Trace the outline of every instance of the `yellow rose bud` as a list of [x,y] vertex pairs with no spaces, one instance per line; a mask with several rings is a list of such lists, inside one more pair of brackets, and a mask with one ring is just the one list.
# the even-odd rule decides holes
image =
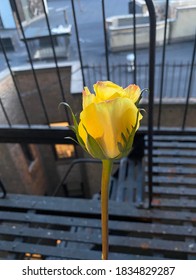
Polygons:
[[78,142],[84,150],[90,153],[94,157],[102,160],[102,167],[101,194],[102,246],[102,259],[108,259],[108,188],[110,180],[110,176],[112,171],[113,160],[126,156],[131,151],[135,133],[139,126],[142,116],[139,109],[137,107],[141,97],[141,89],[136,85],[130,85],[125,89],[109,81],[102,82],[97,82],[94,86],[95,94],[92,94],[87,87],[84,88],[83,93],[83,109],[80,115],[80,120],[79,125],[76,117],[67,103],[62,103],[70,109],[73,119],[73,126],[69,127],[75,132]]
[[87,87],[84,88],[83,95],[83,110],[80,115],[80,121],[76,131],[76,133],[79,143],[82,143],[83,148],[89,152],[93,157],[101,159],[118,159],[128,154],[131,150],[135,133],[139,126],[139,123],[142,118],[142,115],[136,105],[140,99],[141,91],[137,85],[130,85],[125,89],[109,81],[97,82],[94,86],[95,94],[91,93]]

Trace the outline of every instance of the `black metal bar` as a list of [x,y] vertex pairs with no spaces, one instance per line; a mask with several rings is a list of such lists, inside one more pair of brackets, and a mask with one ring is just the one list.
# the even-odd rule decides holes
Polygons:
[[111,67],[112,71],[112,81],[115,81],[116,77],[116,66],[112,63]]
[[166,43],[167,27],[168,11],[169,4],[169,0],[166,0],[166,5],[165,18],[164,35],[163,45],[162,58],[162,68],[161,77],[160,94],[159,104],[158,115],[158,121],[157,125],[159,129],[160,127],[161,117],[162,109],[162,105],[163,89],[164,82],[165,64],[165,59],[166,47]]
[[90,86],[92,83],[91,84],[91,79],[90,70],[91,70],[90,66],[85,66],[85,69],[87,69],[87,80],[88,78],[87,86],[90,87]]
[[24,42],[28,56],[31,67],[33,74],[33,75],[37,90],[42,106],[43,110],[46,120],[46,121],[49,126],[49,120],[45,105],[43,100],[40,87],[38,81],[37,77],[32,60],[29,48],[27,41],[25,37],[25,32],[22,24],[21,21],[17,5],[16,4],[15,0],[13,2],[15,6],[16,17],[17,17],[21,32],[24,39]]
[[76,137],[74,132],[67,127],[50,127],[50,128],[46,125],[31,125],[31,128],[26,125],[12,125],[12,127],[5,126],[1,125],[0,128],[0,143],[27,143],[48,144],[75,144],[73,145],[77,144],[70,139],[65,138],[70,137],[76,140]]
[[102,9],[103,25],[104,38],[105,54],[106,66],[107,80],[110,80],[110,76],[109,61],[109,55],[108,48],[107,35],[106,26],[105,22],[106,24],[105,8],[105,2],[106,1],[102,0]]
[[145,0],[149,13],[150,24],[149,45],[149,97],[148,118],[148,178],[149,200],[149,207],[151,207],[152,201],[153,190],[152,169],[153,161],[152,157],[153,145],[153,116],[154,94],[154,86],[155,64],[155,58],[156,36],[156,17],[154,5],[152,0]]
[[134,59],[134,72],[133,70],[134,78],[134,83],[137,84],[137,60],[136,45],[136,5],[135,0],[133,0],[133,32],[134,30],[133,37],[133,43]]
[[185,82],[186,80],[184,87],[184,91],[185,95],[184,93],[184,99],[186,96],[186,92],[188,91],[188,87],[189,73],[190,71],[189,70],[191,65],[189,62],[186,66],[186,71]]
[[[10,127],[7,125],[0,125],[0,143],[16,143],[51,144],[76,144],[72,140],[65,137],[71,137],[76,140],[75,133],[67,127],[63,128],[64,127],[52,127],[50,128],[46,125],[31,125],[31,128],[27,125],[13,125]],[[196,128],[188,128],[183,130],[180,128],[174,128],[176,127],[169,128],[168,127],[159,129],[155,128],[153,131],[153,135],[185,135],[196,136]],[[141,127],[137,134],[146,135],[149,128]]]
[[176,97],[181,97],[180,94],[181,84],[183,84],[182,81],[183,83],[182,78],[182,74],[183,64],[182,61],[179,65],[179,73],[178,78],[179,76],[178,83],[177,93]]
[[[142,90],[146,85],[146,75],[144,74],[145,72],[145,65],[141,65],[141,63],[138,63],[137,66],[137,83],[140,87]],[[148,77],[148,73],[147,71],[147,75]]]
[[0,104],[2,108],[3,112],[7,122],[11,128],[11,123],[8,116],[4,106],[0,97]]
[[1,194],[0,198],[5,198],[7,193],[5,188],[1,180],[0,181],[0,189],[2,190],[2,194]]
[[166,69],[167,77],[166,76],[166,81],[168,81],[168,74],[170,69],[172,70],[172,74],[170,75],[171,79],[171,87],[170,92],[171,90],[170,96],[172,95],[173,97],[173,93],[175,86],[174,88],[175,82],[175,77],[176,67],[176,63],[174,62],[172,66],[167,64],[166,67],[169,69]]
[[[171,68],[171,65],[167,65],[169,66],[169,71],[172,67],[172,75],[169,77],[172,77],[171,81],[173,81],[172,84],[172,90],[169,92],[170,91],[166,91],[170,93],[169,94],[169,98],[173,97],[174,98],[176,97],[177,91],[176,84],[177,86],[177,80],[175,78],[178,70],[178,66],[176,62],[174,62],[174,63]],[[165,80],[168,81],[168,79]],[[169,72],[168,70],[167,72]],[[178,82],[179,84],[179,81]]]
[[92,66],[93,74],[94,80],[95,82],[97,78],[96,77],[96,65],[94,63]]
[[72,169],[75,165],[83,163],[96,163],[101,164],[101,160],[94,159],[80,158],[82,159],[77,159],[72,161],[64,175],[60,182],[57,186],[53,192],[52,196],[56,196],[57,195],[59,190],[62,188],[63,184],[65,184],[65,182]]
[[7,54],[2,41],[2,39],[0,36],[0,45],[3,52],[3,54],[5,58],[7,65],[8,68],[12,78],[17,94],[19,101],[20,104],[22,108],[22,110],[24,114],[25,119],[28,125],[30,126],[30,122],[26,111],[25,108],[23,101],[20,95],[20,92],[18,87],[13,73],[11,67],[9,60],[7,56]]
[[182,130],[186,129],[185,128],[186,121],[188,108],[189,103],[189,99],[191,91],[192,83],[193,75],[194,65],[196,50],[196,34],[195,32],[195,37],[193,50],[192,59],[190,71],[189,81],[187,95],[185,106],[184,114],[183,119],[182,126]]
[[[56,68],[57,74],[58,79],[61,92],[62,100],[64,102],[66,102],[65,93],[64,95],[64,90],[61,78],[61,74],[59,69],[58,62],[55,50],[55,47],[52,35],[51,28],[49,20],[46,9],[44,2],[44,0],[42,0],[43,9],[45,17],[46,23],[48,30],[51,43],[53,55],[54,60]],[[70,123],[70,118],[67,110],[65,110],[66,116],[69,123]]]
[[125,77],[126,75],[125,82],[127,86],[129,83],[129,76],[128,78],[129,74],[128,72],[127,68],[128,70],[128,65],[124,65],[125,69]]
[[162,67],[161,63],[157,63],[159,64],[156,64],[156,67],[157,69],[155,73],[159,74],[158,75],[157,80],[158,82],[156,84],[156,98],[160,98],[159,91],[160,90],[159,86],[161,78]]
[[[164,88],[163,86],[164,92],[163,90],[164,94],[163,93],[162,98],[167,97],[169,97],[169,94],[167,89],[168,89],[168,79],[169,75],[170,77],[172,76],[170,75],[169,74],[170,69],[172,70],[169,64],[167,63],[165,63],[164,70],[165,68],[165,72],[166,74],[164,76],[164,80],[167,81],[167,83],[164,83]],[[170,91],[173,91],[173,87],[174,83],[172,83]],[[173,64],[172,67],[174,70]],[[160,128],[160,127],[161,126],[157,127]],[[161,115],[160,118],[161,120]],[[162,70],[162,67],[161,68]],[[173,73],[174,75],[174,72]]]
[[118,65],[118,71],[119,69],[118,73],[119,81],[117,83],[122,86],[122,71],[121,64]]
[[72,10],[74,22],[76,37],[78,52],[81,68],[82,77],[83,83],[83,87],[87,85],[86,84],[84,73],[83,63],[81,50],[80,45],[79,34],[78,30],[78,26],[76,16],[74,2],[74,0],[71,0]]
[[145,69],[145,84],[146,86],[149,82],[148,77],[148,64],[147,63],[144,65]]
[[101,80],[104,80],[103,76],[104,76],[102,69],[102,65],[100,64],[99,63],[99,68]]

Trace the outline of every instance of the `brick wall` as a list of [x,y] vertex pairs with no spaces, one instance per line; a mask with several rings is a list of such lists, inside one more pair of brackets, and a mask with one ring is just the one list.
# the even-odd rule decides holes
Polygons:
[[[29,145],[35,160],[30,163],[27,160],[24,153],[19,144],[0,144],[1,161],[0,164],[1,176],[2,180],[9,192],[23,193],[42,194],[46,193],[51,194],[59,183],[63,172],[59,172],[58,167],[59,163],[56,162],[55,156],[51,145]],[[48,68],[36,69],[35,72],[43,100],[48,116],[50,122],[56,122],[67,121],[64,107],[58,109],[59,103],[63,100],[56,69],[53,67],[46,67]],[[14,69],[14,75],[17,87],[20,93],[21,98],[26,110],[29,120],[31,124],[47,124],[46,120],[32,70],[28,68],[22,68]],[[13,82],[11,77],[8,73],[1,78],[0,85],[1,89],[0,93],[0,97],[12,125],[19,124],[26,124],[24,114]],[[60,69],[60,77],[62,81],[63,94],[64,94],[66,100],[70,105],[74,103],[70,93],[71,67],[67,66]],[[2,110],[0,110],[0,124],[8,124]],[[63,174],[68,166],[62,160],[60,165],[64,165]]]
[[[40,90],[40,96],[37,87],[36,82],[31,69],[27,69],[21,70],[22,69],[15,70],[14,74],[16,79],[16,83],[21,94],[22,99],[25,107],[27,111],[27,114],[32,124],[46,124],[46,119],[43,108],[42,104],[41,99],[42,98],[50,122],[57,122],[66,120],[66,116],[63,110],[59,110],[58,107],[59,103],[63,101],[62,93],[68,103],[71,98],[70,91],[71,71],[71,67],[62,67],[60,70],[60,75],[62,86],[62,92],[59,84],[59,80],[57,74],[57,70],[52,67],[50,68],[40,69],[36,69],[35,73],[37,78],[37,82]],[[17,113],[20,115],[20,112]]]

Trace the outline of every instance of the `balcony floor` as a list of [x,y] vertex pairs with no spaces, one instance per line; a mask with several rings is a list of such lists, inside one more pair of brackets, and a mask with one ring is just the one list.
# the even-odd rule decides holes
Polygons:
[[[109,241],[110,247],[109,259],[196,259],[196,191],[195,187],[196,183],[195,136],[171,136],[155,135],[153,146],[153,194],[152,209],[146,209],[144,200],[144,208],[138,208],[128,201],[121,201],[109,200]],[[0,200],[0,259],[101,259],[101,237],[100,204],[99,199],[82,199],[8,194],[6,198]],[[147,162],[145,167],[146,177],[145,197],[147,197]],[[144,162],[148,159],[145,153]]]
[[[19,259],[39,257],[45,259],[61,258],[66,259],[100,259],[101,255],[100,205],[100,200],[95,200],[75,199],[44,197],[40,197],[21,195],[8,195],[8,198],[0,200],[0,206],[1,210],[0,215],[1,222],[0,229],[0,253],[1,259],[10,258]],[[180,210],[176,208],[167,210],[160,206],[160,203],[151,210],[134,208],[126,203],[121,203],[110,200],[110,220],[109,224],[110,236],[109,240],[110,246],[110,259],[196,259],[196,248],[195,244],[196,228],[195,212],[191,212],[190,207],[182,207]]]

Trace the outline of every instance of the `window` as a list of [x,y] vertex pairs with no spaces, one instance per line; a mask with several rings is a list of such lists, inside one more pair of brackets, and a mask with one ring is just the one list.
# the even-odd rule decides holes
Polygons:
[[[75,150],[74,145],[70,144],[55,144],[55,147],[54,145],[55,152],[57,159],[62,159],[71,158],[75,157]],[[57,123],[51,123],[50,126],[53,127],[64,127],[69,125],[69,123],[67,122],[61,122]]]
[[[6,51],[14,51],[14,47],[12,41],[12,39],[8,37],[7,38],[3,38],[1,39],[4,47]],[[0,50],[1,52],[1,48],[0,46]]]
[[[48,35],[48,37],[40,37],[39,40],[39,44],[41,48],[51,47],[51,39]],[[54,46],[57,46],[58,45],[57,38],[53,36],[52,37],[52,38]]]

